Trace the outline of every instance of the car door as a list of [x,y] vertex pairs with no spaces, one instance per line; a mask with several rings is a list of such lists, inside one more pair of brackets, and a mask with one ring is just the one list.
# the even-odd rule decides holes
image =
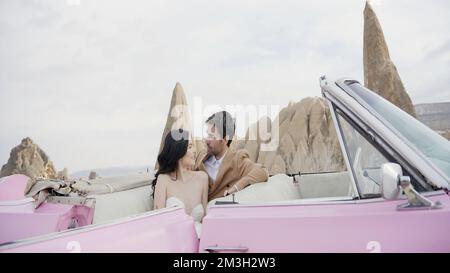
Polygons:
[[406,200],[387,201],[381,198],[353,201],[315,202],[307,202],[295,204],[262,205],[225,205],[212,207],[203,222],[203,229],[200,241],[199,252],[379,252],[450,252],[450,239],[447,235],[450,225],[450,200],[448,195],[443,192],[435,192],[428,199],[441,202],[443,208],[437,210],[417,211],[397,211],[397,206],[406,202]]
[[193,219],[185,213],[183,208],[175,207],[152,211],[129,217],[122,218],[117,220],[101,224],[96,224],[70,230],[59,232],[1,245],[0,252],[197,252],[198,248],[198,238],[195,229]]

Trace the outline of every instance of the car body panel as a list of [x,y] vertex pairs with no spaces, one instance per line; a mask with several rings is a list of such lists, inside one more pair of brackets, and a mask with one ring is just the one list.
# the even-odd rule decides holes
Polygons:
[[108,223],[89,226],[29,239],[5,245],[0,248],[0,252],[117,252],[197,252],[198,246],[198,238],[195,229],[193,219],[185,213],[183,208],[169,208],[156,211],[154,211]]
[[444,208],[433,210],[422,210],[398,211],[397,206],[406,202],[406,200],[399,200],[389,201],[379,198],[374,200],[344,201],[339,204],[333,203],[269,206],[213,206],[203,221],[203,230],[200,242],[200,252],[204,252],[206,248],[213,246],[220,247],[243,247],[248,248],[248,252],[405,252],[450,252],[450,239],[447,235],[450,228],[450,198],[445,192],[439,192],[429,198],[434,201],[440,201]]
[[11,205],[0,204],[0,244],[45,234],[66,230],[75,223],[78,226],[85,226],[91,224],[94,210],[91,208],[83,206],[59,204],[46,203],[34,210],[33,200],[24,199],[22,203]]
[[12,175],[7,177],[3,177],[0,181],[0,244],[46,234],[66,230],[72,226],[84,226],[92,223],[94,209],[90,207],[75,205],[44,203],[35,209],[34,199],[25,197],[24,192],[29,178],[24,175]]
[[0,178],[0,201],[9,201],[21,199],[25,198],[24,194],[29,178],[30,177],[20,174],[12,175]]

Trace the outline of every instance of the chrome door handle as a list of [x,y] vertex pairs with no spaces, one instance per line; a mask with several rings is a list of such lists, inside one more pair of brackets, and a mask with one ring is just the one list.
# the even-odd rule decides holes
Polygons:
[[210,253],[215,253],[223,251],[227,251],[242,252],[247,252],[248,250],[248,248],[244,246],[230,247],[225,247],[219,246],[215,245],[217,246],[210,246],[205,248],[204,250]]

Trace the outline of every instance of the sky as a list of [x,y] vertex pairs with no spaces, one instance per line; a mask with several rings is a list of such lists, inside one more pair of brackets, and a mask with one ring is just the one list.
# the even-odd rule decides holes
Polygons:
[[[282,107],[310,96],[320,96],[319,77],[325,75],[336,77],[351,77],[363,82],[363,0],[266,1],[234,0],[221,1],[209,0],[147,0],[143,1],[81,0],[0,0],[0,165],[7,163],[11,149],[27,136],[32,138],[49,156],[58,171],[66,167],[69,171],[120,166],[154,165],[168,111],[172,92],[177,82],[181,82],[189,104],[200,100],[203,118],[207,117],[206,106],[249,105]],[[432,102],[450,101],[450,0],[374,0],[373,6],[383,29],[391,57],[414,104]]]

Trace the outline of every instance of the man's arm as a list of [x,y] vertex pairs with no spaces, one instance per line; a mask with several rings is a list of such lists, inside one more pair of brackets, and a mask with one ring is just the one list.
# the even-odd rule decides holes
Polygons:
[[228,192],[231,193],[235,191],[241,190],[247,186],[255,183],[264,182],[268,180],[268,172],[266,168],[260,164],[255,163],[250,160],[248,152],[244,150],[237,151],[238,161],[238,166],[241,177],[231,188],[233,188]]

